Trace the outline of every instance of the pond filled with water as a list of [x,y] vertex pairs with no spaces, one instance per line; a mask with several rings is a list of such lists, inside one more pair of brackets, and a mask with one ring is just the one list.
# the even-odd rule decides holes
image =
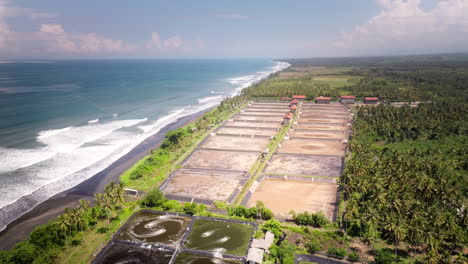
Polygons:
[[208,220],[196,220],[194,223],[193,228],[187,241],[185,247],[198,250],[202,250],[220,253],[224,253],[242,256],[246,254],[247,249],[253,230],[253,226],[245,224]]
[[186,228],[190,222],[190,218],[181,216],[167,215],[154,212],[138,212],[131,218],[116,237],[116,239],[150,243],[155,243],[173,246],[176,245],[183,235]]
[[112,245],[106,252],[102,258],[96,263],[101,264],[168,264],[174,252],[168,251],[150,250],[145,248],[133,247],[122,245]]
[[174,264],[238,264],[242,263],[240,261],[224,259],[217,258],[213,257],[194,255],[185,253],[182,253],[178,255]]

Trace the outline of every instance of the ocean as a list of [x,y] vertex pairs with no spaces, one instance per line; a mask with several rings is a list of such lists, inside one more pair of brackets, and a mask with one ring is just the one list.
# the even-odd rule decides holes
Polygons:
[[224,98],[236,95],[244,88],[290,65],[283,62],[277,62],[267,59],[242,59],[236,60],[109,60],[0,62],[0,232],[9,223],[30,210],[35,206],[56,194],[73,187],[103,170],[147,138],[181,117],[193,114],[216,105]]

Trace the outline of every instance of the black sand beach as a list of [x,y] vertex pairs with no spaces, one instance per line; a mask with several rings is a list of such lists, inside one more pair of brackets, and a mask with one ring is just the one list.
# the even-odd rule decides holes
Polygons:
[[106,184],[112,181],[118,182],[120,175],[131,167],[135,163],[147,155],[161,143],[166,133],[183,126],[191,122],[206,112],[216,107],[216,106],[191,115],[180,118],[175,122],[166,126],[157,133],[141,142],[139,145],[104,170],[76,186],[52,197],[40,204],[30,211],[12,222],[0,233],[0,250],[7,250],[25,238],[37,226],[43,224],[59,215],[63,213],[64,209],[78,205],[80,199],[92,200],[94,194],[102,192]]

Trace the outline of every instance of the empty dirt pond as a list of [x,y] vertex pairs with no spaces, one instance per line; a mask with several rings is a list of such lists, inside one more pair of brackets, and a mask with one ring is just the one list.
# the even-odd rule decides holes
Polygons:
[[182,169],[175,172],[173,177],[169,181],[167,185],[162,190],[164,194],[180,196],[190,198],[194,198],[225,201],[232,194],[242,178],[246,175],[241,172],[211,171]]
[[254,128],[234,127],[222,127],[216,131],[216,134],[222,135],[224,134],[228,135],[241,136],[249,136],[253,135],[264,136],[274,136],[277,134],[278,130],[273,128]]
[[315,124],[314,123],[323,123],[340,124],[348,124],[352,121],[349,119],[339,119],[321,118],[300,118],[296,121],[300,124],[305,123]]
[[269,137],[255,137],[233,136],[226,136],[219,135],[215,136],[210,136],[203,145],[202,147],[205,148],[219,149],[236,150],[263,151],[264,150],[269,141]]
[[233,121],[229,121],[224,124],[225,127],[248,127],[271,128],[280,128],[281,126],[282,125],[278,122],[270,122],[250,121],[241,121],[235,120]]
[[337,188],[337,184],[333,183],[284,180],[268,179],[263,179],[247,203],[247,207],[251,207],[256,205],[257,201],[262,201],[266,207],[272,210],[277,217],[290,219],[289,211],[293,210],[297,213],[306,211],[312,213],[323,212],[326,217],[331,221],[333,220],[333,214],[335,210]]
[[275,154],[270,160],[265,172],[269,173],[282,174],[307,175],[316,176],[339,177],[341,173],[342,168],[343,158],[339,157],[314,156],[308,155],[303,155]]
[[343,140],[348,138],[349,136],[348,132],[342,131],[319,131],[299,130],[288,131],[288,136],[291,138],[297,137],[314,139],[312,138],[323,139],[330,139]]
[[234,120],[260,121],[269,121],[282,122],[284,118],[284,116],[261,116],[243,115],[237,115],[232,118]]
[[345,131],[349,131],[351,127],[350,125],[338,124],[331,124],[333,123],[327,124],[311,124],[299,123],[293,125],[294,130],[328,130]]
[[239,152],[231,151],[211,150],[207,150],[199,149],[201,150],[196,150],[184,164],[183,163],[184,168],[190,168],[213,169],[233,170],[242,171],[248,171],[258,158],[261,152]]
[[344,156],[346,147],[345,143],[329,141],[321,141],[309,139],[288,139],[290,140],[285,140],[281,143],[281,147],[277,150],[280,153],[303,154],[316,155]]

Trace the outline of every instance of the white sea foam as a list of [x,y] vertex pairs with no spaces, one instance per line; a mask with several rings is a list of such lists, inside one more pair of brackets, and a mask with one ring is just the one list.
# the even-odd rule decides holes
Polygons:
[[72,127],[70,126],[71,127],[67,127],[60,129],[53,129],[39,132],[37,138],[40,139],[52,136],[59,133],[64,132],[70,129]]
[[291,64],[284,62],[276,62],[276,64],[265,71],[261,71],[257,72],[254,74],[242,76],[237,77],[228,79],[228,82],[236,86],[236,87],[231,94],[231,96],[234,96],[239,94],[242,90],[243,89],[248,87],[266,78],[272,74],[278,71],[288,68]]
[[198,98],[198,103],[201,104],[211,101],[216,100],[218,100],[222,98],[222,96],[208,96],[210,97],[206,97],[199,99]]
[[88,124],[98,123],[99,121],[99,119],[96,119],[88,121]]

